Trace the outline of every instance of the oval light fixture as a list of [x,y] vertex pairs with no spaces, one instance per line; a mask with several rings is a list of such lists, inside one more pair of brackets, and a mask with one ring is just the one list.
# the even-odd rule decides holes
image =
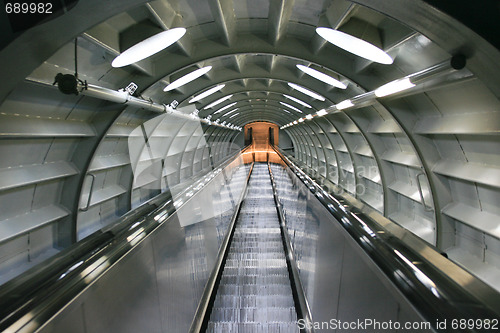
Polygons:
[[216,114],[228,109],[238,103],[236,102],[232,102],[234,103],[231,103],[221,108],[213,113],[214,114]]
[[325,97],[322,96],[314,92],[296,84],[292,83],[288,83],[288,85],[292,88],[297,90],[313,98],[317,99],[321,101],[325,101]]
[[347,87],[345,84],[334,78],[328,75],[309,67],[303,65],[297,64],[296,66],[302,71],[307,74],[323,82],[341,89],[346,89]]
[[301,100],[291,96],[284,94],[283,95],[283,96],[291,100],[308,108],[313,108],[308,104],[306,103]]
[[186,28],[176,28],[158,33],[134,45],[123,52],[112,61],[112,67],[123,67],[139,61],[151,56],[161,51],[179,40],[186,32]]
[[208,109],[213,107],[226,100],[231,98],[233,95],[231,94],[226,96],[225,96],[219,99],[204,107],[203,109]]
[[297,112],[301,113],[303,112],[299,109],[293,106],[288,104],[281,101],[279,103]]
[[225,84],[221,84],[209,89],[202,93],[194,97],[190,100],[189,99],[189,103],[193,103],[198,101],[209,96],[225,87]]
[[320,36],[329,42],[347,51],[356,55],[375,62],[383,64],[393,64],[393,59],[387,53],[374,45],[368,42],[343,32],[329,28],[323,27],[319,27],[315,30]]
[[166,91],[170,91],[186,84],[196,79],[205,74],[212,69],[212,66],[206,66],[189,73],[185,75],[166,86],[163,90],[166,92]]

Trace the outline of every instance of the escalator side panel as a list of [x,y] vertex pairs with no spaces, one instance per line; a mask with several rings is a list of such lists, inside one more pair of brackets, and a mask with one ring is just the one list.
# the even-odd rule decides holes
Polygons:
[[[425,321],[402,294],[363,251],[324,207],[299,180],[295,179],[295,187],[291,187],[293,175],[289,175],[281,165],[270,165],[278,188],[278,196],[283,206],[289,234],[300,273],[300,277],[311,311],[313,322],[317,323],[344,322],[355,322],[370,319],[385,323],[389,322],[412,323]],[[373,327],[364,327],[363,332],[379,332],[380,330]],[[316,329],[315,332],[332,332],[328,329]]]
[[[235,164],[233,171],[227,173],[228,179],[224,181],[224,173],[220,173],[205,187],[199,193],[206,199],[209,192],[212,196],[210,206],[214,208],[211,217],[207,218],[207,208],[202,200],[196,196],[178,209],[181,213],[172,215],[152,233],[138,242],[121,260],[106,268],[106,272],[74,299],[42,328],[38,332],[78,332],[83,327],[86,333],[95,332],[184,332],[188,330],[209,275],[213,268],[222,239],[227,231],[227,226],[237,204],[229,193],[235,193],[235,185],[230,189],[229,183],[244,182],[248,173],[248,166]],[[183,216],[183,209],[200,218],[197,222],[184,226],[178,215]]]

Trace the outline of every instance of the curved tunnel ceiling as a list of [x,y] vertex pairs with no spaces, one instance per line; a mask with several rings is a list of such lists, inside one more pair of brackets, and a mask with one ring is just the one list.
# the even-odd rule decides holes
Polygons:
[[[421,1],[320,0],[192,1],[129,1],[82,1],[66,15],[23,33],[0,52],[0,76],[11,78],[0,86],[1,114],[4,118],[2,154],[10,157],[1,164],[0,170],[16,169],[21,176],[30,164],[47,175],[0,184],[6,208],[21,198],[33,204],[15,205],[0,220],[7,220],[48,207],[45,222],[86,219],[85,214],[102,223],[110,216],[145,200],[152,194],[116,170],[125,166],[126,134],[158,116],[142,109],[81,96],[64,96],[51,86],[57,73],[73,74],[75,39],[77,44],[79,79],[113,90],[124,88],[133,81],[141,98],[165,105],[178,101],[177,109],[189,113],[197,109],[199,117],[242,126],[257,121],[268,121],[283,126],[311,114],[315,118],[284,129],[294,147],[295,158],[329,179],[346,192],[449,254],[452,258],[471,268],[481,255],[484,263],[500,254],[499,209],[500,163],[498,147],[500,127],[500,68],[499,51],[460,23]],[[231,151],[228,144],[235,142],[241,132],[203,125],[203,130],[178,120],[154,122],[154,127],[167,142],[164,156],[180,156],[174,182],[200,171],[217,154],[221,159]],[[459,52],[467,57],[466,69],[428,80],[414,89],[398,95],[375,99],[365,104],[319,117],[315,114],[345,100],[362,95],[396,79],[414,74],[450,59]],[[110,63],[121,52],[147,37],[175,27],[184,27],[188,31],[177,43],[145,60],[122,68],[113,68]],[[327,27],[353,33],[381,47],[395,60],[389,65],[375,63],[359,57],[327,42],[315,32],[317,27]],[[297,64],[315,68],[347,84],[347,89],[339,89],[316,79],[298,69]],[[168,84],[188,73],[206,66],[212,66],[211,70],[196,80],[169,92],[163,90]],[[100,211],[81,212],[81,200],[95,186],[103,201],[92,202]],[[194,103],[188,103],[195,96],[220,84],[225,85],[222,89]],[[287,84],[294,83],[325,97],[324,101],[312,98]],[[500,264],[488,264],[486,276],[498,276]],[[222,97],[233,95],[213,108],[204,108]],[[107,198],[122,198],[128,203],[108,204]],[[193,148],[193,153],[179,152],[174,147]],[[53,197],[39,199],[47,189],[53,191]],[[204,138],[215,148],[204,149]]]

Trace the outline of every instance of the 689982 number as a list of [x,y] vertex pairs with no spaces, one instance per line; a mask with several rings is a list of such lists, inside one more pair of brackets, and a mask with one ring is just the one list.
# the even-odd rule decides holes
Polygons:
[[53,7],[52,3],[48,2],[44,3],[28,2],[21,2],[23,3],[15,2],[11,3],[9,2],[5,4],[5,10],[7,14],[53,14]]

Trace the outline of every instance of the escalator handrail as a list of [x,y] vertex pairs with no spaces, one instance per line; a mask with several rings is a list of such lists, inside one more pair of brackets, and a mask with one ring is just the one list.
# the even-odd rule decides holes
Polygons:
[[[66,304],[100,276],[106,269],[121,258],[136,245],[135,239],[139,240],[145,237],[162,224],[181,207],[176,207],[169,191],[165,191],[122,216],[119,222],[95,232],[89,236],[65,249],[0,286],[0,331],[15,327],[19,329],[30,322],[40,326]],[[215,176],[231,163],[239,158],[248,147],[244,147],[242,151],[236,152],[223,161],[202,179],[194,183],[181,192],[177,197],[185,203],[195,196],[194,194],[210,183],[214,177],[206,177],[211,175]],[[202,187],[203,179],[208,179]]]
[[248,173],[243,190],[242,190],[230,222],[229,226],[219,250],[214,267],[205,286],[204,291],[200,300],[192,322],[190,326],[189,333],[198,333],[205,331],[216,295],[227,257],[229,253],[232,240],[236,227],[237,222],[248,187],[250,179],[255,163],[253,162]]
[[[334,193],[307,174],[276,147],[272,147],[288,168],[314,195],[321,203],[336,219],[339,223],[406,298],[410,301],[420,314],[433,325],[439,321],[454,319],[458,320],[467,319],[491,320],[500,318],[500,294],[490,286],[441,255],[437,249],[404,229],[391,223],[391,231],[384,227],[387,221],[380,222],[384,217],[379,218],[372,212],[352,203],[352,199],[348,201],[344,196]],[[469,330],[473,332],[482,330]]]
[[293,294],[297,312],[298,319],[304,322],[304,328],[300,331],[303,333],[314,333],[314,327],[311,312],[302,283],[300,279],[300,272],[298,268],[286,223],[286,219],[282,205],[279,199],[279,195],[277,187],[270,163],[268,163],[268,167],[273,191],[273,195],[280,226],[280,231],[283,243],[287,265],[291,282]]

